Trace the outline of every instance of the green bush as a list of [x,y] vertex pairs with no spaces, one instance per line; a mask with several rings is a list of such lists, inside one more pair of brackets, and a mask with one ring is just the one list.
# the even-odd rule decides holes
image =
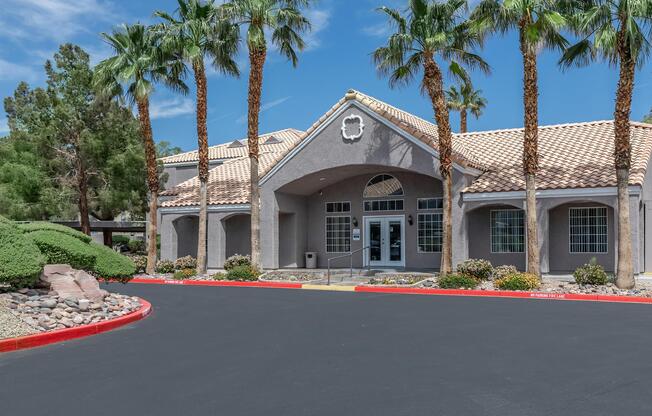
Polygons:
[[607,275],[602,266],[598,264],[596,260],[592,259],[589,263],[579,267],[574,271],[573,275],[577,284],[584,285],[605,285],[607,282]]
[[194,276],[196,276],[197,273],[195,269],[191,268],[187,268],[179,270],[178,270],[174,272],[173,277],[176,280],[183,280],[188,279]]
[[157,273],[165,274],[168,273],[172,273],[175,271],[174,262],[170,260],[161,259],[163,260],[159,260],[156,264],[156,268],[155,269]]
[[88,244],[79,239],[67,234],[52,230],[31,231],[26,236],[34,242],[45,257],[48,264],[67,264],[76,269],[80,269],[92,271],[96,260],[96,251]]
[[121,235],[115,235],[113,236],[112,237],[112,242],[114,246],[117,245],[123,245],[127,246],[129,242],[130,241],[129,236]]
[[447,289],[474,288],[479,284],[479,280],[477,278],[464,274],[456,273],[453,273],[442,276],[440,276],[437,281],[440,288]]
[[497,289],[518,291],[519,290],[532,290],[540,288],[540,279],[535,275],[527,273],[511,273],[513,274],[508,274],[501,278],[494,281],[494,285]]
[[512,265],[502,265],[494,268],[493,271],[492,276],[494,280],[500,279],[506,276],[511,274],[515,274],[519,273],[516,267]]
[[128,247],[130,252],[135,253],[141,253],[145,251],[145,243],[143,240],[133,239],[128,242]]
[[249,265],[241,265],[233,267],[229,270],[226,277],[228,280],[247,281],[252,281],[256,280],[260,274],[260,272],[254,268]]
[[228,271],[236,267],[241,266],[251,266],[251,259],[249,255],[243,255],[235,254],[227,259],[224,263],[224,269]]
[[45,263],[45,258],[32,240],[28,238],[21,232],[9,221],[0,216],[0,284],[18,288],[33,286],[38,280],[41,272]]
[[62,225],[54,223],[46,222],[29,222],[31,223],[19,224],[18,228],[27,233],[30,233],[38,231],[56,231],[76,238],[86,243],[88,243],[92,240],[91,237],[81,232],[69,227]]
[[15,227],[15,223],[11,220],[7,219],[6,217],[0,216],[0,225],[7,225]]
[[174,263],[174,267],[176,270],[191,269],[196,269],[197,265],[197,262],[195,258],[189,255],[176,259]]
[[468,259],[457,265],[457,272],[463,274],[473,277],[480,280],[487,280],[491,277],[493,269],[491,264],[489,261],[482,259]]
[[227,274],[222,272],[217,272],[217,273],[210,275],[210,278],[214,280],[220,281],[227,280]]
[[136,273],[143,273],[146,271],[147,261],[147,257],[145,256],[140,255],[136,255],[134,256],[130,256],[130,257],[134,264],[136,269]]
[[95,253],[95,262],[92,271],[97,277],[107,279],[115,279],[124,282],[130,280],[136,271],[136,267],[133,261],[128,257],[121,254],[106,246],[95,243],[90,243],[91,251]]

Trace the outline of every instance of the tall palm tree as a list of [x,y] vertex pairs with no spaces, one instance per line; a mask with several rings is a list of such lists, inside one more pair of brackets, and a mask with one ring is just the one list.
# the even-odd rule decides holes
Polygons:
[[519,35],[519,46],[523,62],[524,143],[523,150],[523,170],[526,184],[527,246],[527,268],[529,273],[540,276],[540,266],[536,206],[536,175],[539,168],[538,139],[538,89],[537,54],[542,48],[563,49],[568,44],[560,32],[567,23],[561,13],[561,2],[557,0],[482,0],[470,16],[483,28],[504,33],[515,28]]
[[487,100],[481,95],[482,91],[474,89],[471,83],[465,82],[460,85],[458,88],[452,84],[446,92],[447,104],[448,110],[460,111],[460,133],[467,133],[467,112],[470,112],[477,120],[482,114],[482,110],[487,106]]
[[444,89],[443,73],[436,58],[446,62],[451,73],[464,81],[470,79],[464,67],[477,68],[489,73],[489,67],[481,57],[471,51],[473,47],[481,43],[481,39],[476,31],[471,31],[468,22],[463,19],[468,5],[465,0],[448,0],[444,3],[430,0],[410,0],[408,9],[404,16],[400,11],[383,6],[379,10],[387,15],[396,29],[396,33],[390,35],[386,45],[375,50],[373,57],[380,74],[389,76],[390,87],[408,84],[422,71],[422,88],[428,94],[433,108],[438,130],[438,148],[440,163],[440,171],[444,185],[443,206],[442,252],[440,273],[444,274],[452,272],[452,183],[451,174],[452,136]]
[[260,209],[258,160],[259,154],[258,138],[259,126],[259,118],[263,81],[263,70],[267,54],[268,36],[270,36],[271,43],[276,46],[281,54],[289,59],[295,68],[298,62],[297,51],[303,50],[305,43],[300,34],[309,30],[311,26],[309,21],[302,13],[301,9],[309,5],[309,0],[232,0],[224,4],[226,14],[239,26],[246,30],[246,41],[249,53],[250,69],[248,89],[248,147],[250,163],[251,238],[251,249],[252,263],[260,267]]
[[631,161],[630,126],[631,105],[636,67],[641,67],[650,54],[650,45],[652,41],[652,0],[590,0],[582,3],[571,18],[572,26],[583,38],[576,44],[566,49],[560,61],[563,68],[572,65],[585,65],[594,60],[603,60],[619,68],[619,78],[617,86],[614,116],[614,164],[616,173],[618,200],[618,259],[616,285],[620,288],[632,288],[635,284],[633,272],[628,184]]
[[198,0],[178,0],[177,18],[163,11],[158,11],[154,14],[163,19],[165,24],[160,27],[163,36],[161,45],[167,52],[178,56],[192,67],[196,86],[196,122],[198,145],[198,168],[200,205],[197,252],[197,270],[199,274],[206,274],[207,242],[207,185],[209,173],[208,137],[207,130],[207,81],[205,65],[205,57],[210,58],[215,69],[229,75],[238,76],[239,72],[233,56],[237,53],[239,38],[238,27],[224,19],[220,9],[214,5],[213,1],[202,2]]
[[153,273],[156,265],[157,221],[157,204],[159,188],[158,168],[149,112],[149,98],[154,89],[154,83],[163,82],[173,89],[184,92],[188,89],[181,79],[184,67],[162,52],[160,47],[160,37],[147,27],[140,24],[122,26],[111,34],[103,33],[101,35],[105,41],[113,50],[113,55],[99,63],[95,68],[94,83],[99,92],[111,97],[124,96],[137,105],[139,122],[146,155],[147,181],[150,194],[149,208],[148,237],[147,273]]

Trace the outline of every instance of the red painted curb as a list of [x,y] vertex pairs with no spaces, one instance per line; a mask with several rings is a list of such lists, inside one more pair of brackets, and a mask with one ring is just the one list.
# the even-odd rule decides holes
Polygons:
[[129,281],[129,283],[148,284],[180,285],[201,286],[218,286],[241,287],[279,288],[292,289],[302,289],[302,283],[263,282],[257,281],[246,282],[234,281],[213,281],[191,280],[175,280],[157,279],[135,278]]
[[42,346],[49,344],[85,337],[109,331],[136,321],[143,319],[151,313],[152,307],[150,303],[142,299],[139,299],[142,305],[140,309],[129,314],[114,319],[76,327],[57,330],[14,338],[0,340],[0,353]]

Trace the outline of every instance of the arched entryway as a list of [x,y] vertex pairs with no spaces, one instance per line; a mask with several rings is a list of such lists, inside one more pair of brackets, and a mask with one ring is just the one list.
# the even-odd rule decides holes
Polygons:
[[173,224],[177,238],[177,250],[176,257],[178,258],[190,255],[190,256],[195,257],[197,256],[198,242],[198,230],[199,220],[198,216],[192,215],[183,216],[173,221]]
[[524,210],[514,205],[497,204],[482,206],[467,213],[468,227],[468,240],[469,258],[487,259],[495,266],[502,265],[512,265],[521,270],[525,270],[526,266],[525,216]]
[[251,255],[251,219],[249,214],[241,213],[243,214],[235,214],[223,219],[225,234],[225,259],[235,254],[246,255]]

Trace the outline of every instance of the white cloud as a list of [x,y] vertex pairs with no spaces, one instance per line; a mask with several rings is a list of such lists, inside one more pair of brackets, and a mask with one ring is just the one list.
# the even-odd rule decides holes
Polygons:
[[[261,114],[273,108],[282,104],[287,101],[291,98],[291,96],[287,96],[265,103],[264,102],[261,106],[260,111]],[[247,117],[248,116],[244,115],[240,117],[235,121],[239,124],[243,124],[247,121]]]
[[38,74],[32,67],[24,65],[18,64],[13,63],[0,58],[0,80],[21,80],[32,81],[37,78]]
[[195,109],[194,103],[191,99],[183,97],[175,97],[173,98],[151,103],[150,111],[150,115],[152,119],[172,118],[180,116],[194,113]]
[[379,23],[373,25],[367,26],[362,28],[362,32],[366,35],[374,37],[383,37],[387,36],[390,32],[391,26],[386,23]]
[[9,128],[8,123],[6,118],[2,118],[4,119],[0,119],[0,134],[8,133],[10,131]]
[[306,50],[312,50],[317,48],[321,45],[321,41],[319,37],[320,33],[329,26],[330,20],[332,14],[330,10],[310,9],[305,12],[305,15],[311,23],[311,31],[306,34],[304,39],[306,43]]

